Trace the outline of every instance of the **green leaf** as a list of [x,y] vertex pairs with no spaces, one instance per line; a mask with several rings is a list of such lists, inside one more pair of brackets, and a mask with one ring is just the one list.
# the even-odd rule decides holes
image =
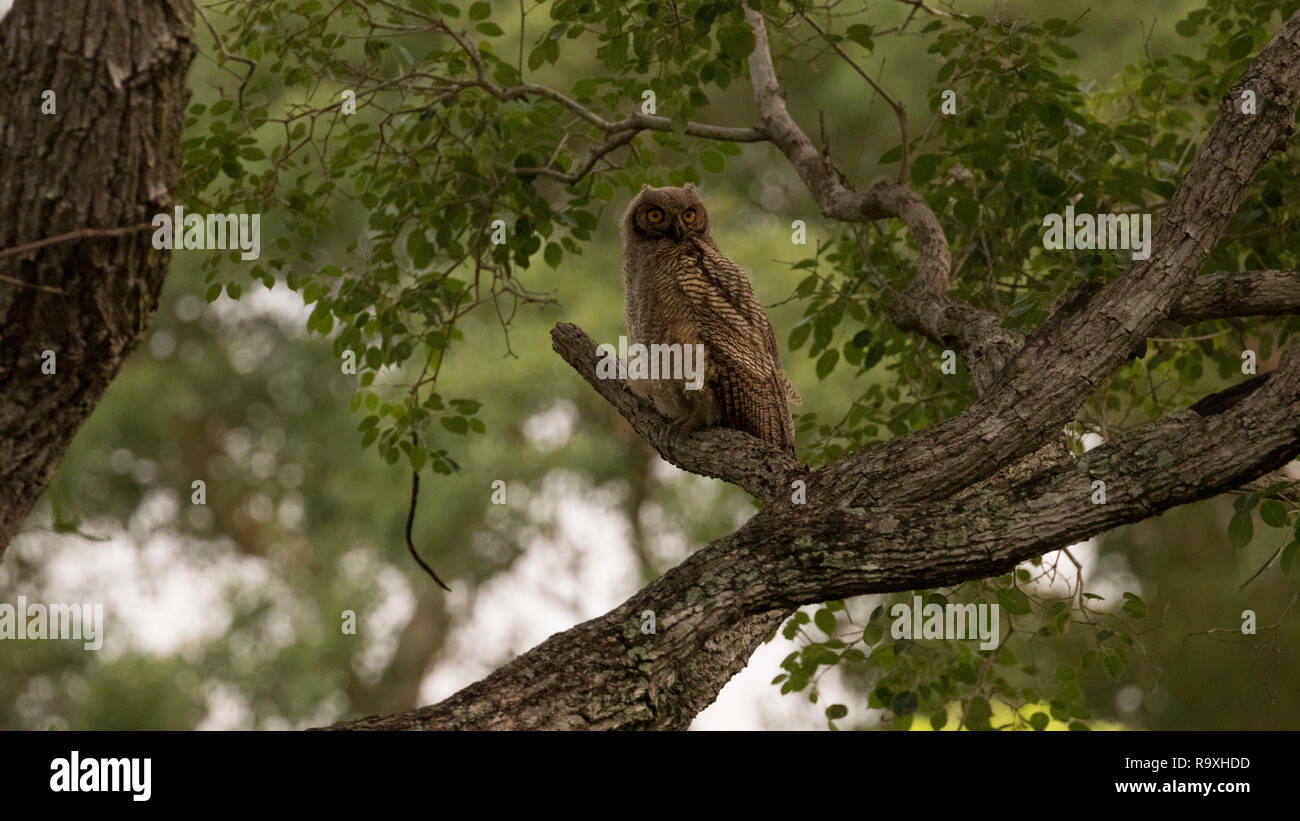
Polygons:
[[948,720],[948,716],[946,708],[941,708],[930,716],[930,724],[933,730],[942,730],[946,725]]
[[939,165],[940,157],[935,154],[926,154],[918,157],[913,161],[911,170],[912,182],[916,185],[924,185],[933,178]]
[[853,24],[848,27],[845,33],[848,38],[869,51],[873,48],[872,34],[873,30],[871,26],[860,24]]
[[1259,511],[1260,518],[1268,525],[1275,528],[1281,528],[1286,526],[1288,522],[1288,513],[1286,507],[1281,503],[1273,499],[1263,500],[1260,506]]
[[1131,617],[1140,619],[1146,617],[1147,609],[1145,603],[1138,595],[1126,591],[1123,595],[1123,600],[1122,608],[1125,613]]
[[836,617],[829,609],[821,608],[814,613],[814,622],[818,628],[828,636],[833,636],[837,629],[838,623]]
[[1035,731],[1044,731],[1050,723],[1050,717],[1045,713],[1040,711],[1033,714],[1028,721]]
[[836,720],[844,718],[848,713],[848,708],[842,704],[834,704],[826,708],[825,713],[826,717],[831,720]]
[[992,711],[988,701],[984,697],[976,696],[970,700],[967,711],[966,720],[967,727],[972,730],[992,730],[990,720],[992,716]]
[[227,294],[231,299],[236,300],[240,298],[242,291],[242,287],[237,283],[228,283],[225,290]]
[[1295,559],[1298,551],[1300,551],[1300,540],[1290,542],[1283,550],[1280,559],[1280,567],[1283,572],[1289,575],[1295,563]]
[[1234,509],[1239,512],[1249,512],[1259,503],[1259,496],[1254,493],[1247,493],[1237,497],[1234,501]]
[[544,252],[544,258],[547,264],[554,268],[558,268],[562,260],[563,252],[560,246],[554,243],[548,243]]
[[798,350],[807,340],[811,334],[813,327],[811,321],[802,321],[794,326],[791,331],[788,340],[788,346],[791,351]]
[[832,349],[827,349],[819,358],[816,365],[816,374],[819,380],[825,379],[831,372],[837,363],[839,358],[839,354],[838,350]]
[[866,627],[863,632],[863,641],[869,645],[874,645],[883,639],[884,629],[882,625],[879,621],[871,621]]
[[494,37],[503,35],[505,33],[500,26],[494,23],[488,22],[481,23],[476,27],[477,31],[486,36]]
[[1253,39],[1249,31],[1239,35],[1229,42],[1227,49],[1229,59],[1235,61],[1243,58],[1249,55],[1253,48]]
[[491,6],[489,2],[473,2],[468,11],[469,20],[476,21],[484,20],[491,15]]
[[1030,599],[1020,590],[1016,588],[1006,588],[997,590],[996,596],[1000,606],[1012,615],[1028,615],[1031,611]]
[[717,35],[719,44],[727,57],[733,60],[741,60],[747,58],[757,44],[752,29],[746,24],[742,23],[719,30]]
[[212,283],[207,289],[205,293],[205,298],[208,303],[214,302],[220,295],[222,291],[222,285],[219,283]]
[[469,426],[466,418],[459,416],[443,416],[439,421],[443,428],[455,434],[462,435],[467,435]]
[[917,708],[919,701],[918,694],[914,691],[905,691],[895,695],[891,705],[892,711],[897,715],[907,715],[913,713]]
[[1228,535],[1230,543],[1234,549],[1240,550],[1250,543],[1253,537],[1253,526],[1252,517],[1249,512],[1237,511],[1231,518],[1228,527]]
[[700,166],[707,172],[716,174],[721,173],[725,170],[725,158],[720,154],[715,151],[709,150],[704,150],[699,155]]

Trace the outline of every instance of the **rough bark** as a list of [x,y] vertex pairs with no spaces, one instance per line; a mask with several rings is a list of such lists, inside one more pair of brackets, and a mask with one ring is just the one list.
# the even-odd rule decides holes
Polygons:
[[[733,432],[711,431],[690,438],[691,452],[678,452],[662,435],[667,422],[631,398],[618,381],[593,379],[591,341],[574,326],[557,326],[554,347],[667,458],[688,469],[731,480],[770,501],[766,508],[735,533],[704,548],[611,612],[557,635],[438,705],[335,725],[355,729],[683,728],[745,662],[755,644],[795,606],[849,596],[942,586],[1005,572],[1024,560],[1250,481],[1300,455],[1300,351],[1292,347],[1277,369],[1245,390],[1231,389],[1120,437],[1076,460],[1053,448],[1053,438],[1104,377],[1131,355],[1161,321],[1293,312],[1296,302],[1294,275],[1288,272],[1223,273],[1195,280],[1196,269],[1219,238],[1259,167],[1290,140],[1300,91],[1300,13],[1290,19],[1221,102],[1218,118],[1165,212],[1150,255],[1105,289],[1088,286],[1071,294],[1027,340],[1003,330],[992,315],[947,297],[950,257],[942,229],[922,199],[901,183],[881,183],[862,193],[844,183],[789,116],[773,70],[764,19],[746,9],[758,43],[749,63],[766,137],[785,154],[828,216],[844,220],[903,219],[919,244],[916,278],[891,311],[897,325],[957,346],[970,364],[981,399],[962,415],[943,424],[847,457],[807,474],[807,504],[795,505],[779,490],[798,467],[779,463],[752,444],[729,447]],[[1233,104],[1245,86],[1267,101],[1256,116],[1243,115]],[[1107,504],[1092,504],[1092,481],[1107,482]],[[641,634],[641,613],[654,610],[659,631]]]
[[[0,26],[0,187],[0,390],[0,556],[52,478],[66,448],[147,327],[166,274],[170,253],[153,249],[148,223],[154,214],[170,209],[179,177],[179,145],[188,93],[186,77],[195,50],[191,42],[193,7],[187,0],[91,0],[78,4],[27,1],[18,2]],[[42,373],[42,351],[54,351],[55,374]],[[53,90],[56,113],[42,114],[42,93]],[[40,241],[69,234],[53,244]]]
[[1207,320],[1235,317],[1300,314],[1300,271],[1266,270],[1262,271],[1220,272],[1195,279],[1171,312],[1170,318],[1177,322],[1188,325]]
[[[1223,413],[1204,416],[1187,409],[1132,432],[1077,459],[1067,459],[1010,486],[925,503],[772,505],[730,536],[713,543],[609,613],[561,633],[445,701],[415,711],[334,725],[339,729],[587,729],[684,728],[729,677],[743,666],[763,624],[799,605],[856,595],[945,586],[1007,572],[1020,562],[1115,527],[1236,487],[1300,455],[1300,349],[1293,349],[1261,387]],[[1107,481],[1108,503],[1092,503],[1092,481]],[[641,634],[641,613],[656,612],[658,633]],[[852,499],[853,487],[827,487],[828,498]],[[750,642],[719,642],[745,630]],[[712,660],[703,671],[700,658]]]
[[623,415],[636,431],[668,461],[685,470],[706,476],[722,478],[744,489],[760,499],[768,500],[791,491],[791,482],[807,472],[808,468],[792,456],[767,442],[735,430],[724,428],[711,428],[693,433],[676,442],[670,434],[671,425],[649,402],[637,396],[620,380],[601,379],[597,377],[597,343],[575,325],[563,323],[556,326],[551,332],[553,349],[570,364],[613,406]]

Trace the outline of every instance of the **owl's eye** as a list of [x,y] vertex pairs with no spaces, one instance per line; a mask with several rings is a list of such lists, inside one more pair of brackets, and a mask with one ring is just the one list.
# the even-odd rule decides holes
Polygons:
[[647,221],[653,224],[661,222],[664,217],[664,212],[657,208],[651,208],[646,214]]
[[682,215],[683,221],[688,224],[694,223],[697,215],[695,209],[687,209]]

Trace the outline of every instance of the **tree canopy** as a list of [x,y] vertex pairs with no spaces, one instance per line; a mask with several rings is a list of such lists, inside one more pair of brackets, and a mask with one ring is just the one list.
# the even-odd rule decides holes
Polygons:
[[[1162,670],[1189,641],[1217,674],[1237,665],[1206,631],[1228,625],[1255,650],[1293,638],[1300,439],[1300,260],[1293,240],[1298,153],[1290,144],[1300,93],[1300,1],[1173,3],[1150,24],[1080,8],[1059,18],[987,4],[811,3],[794,0],[580,0],[493,2],[267,0],[200,4],[194,30],[200,52],[180,140],[177,200],[188,212],[263,214],[262,256],[173,254],[173,288],[148,343],[158,362],[127,369],[70,452],[43,511],[58,532],[93,531],[90,520],[235,545],[218,564],[234,568],[240,555],[273,565],[296,605],[279,639],[267,632],[273,586],[233,585],[229,628],[190,654],[151,660],[160,679],[197,664],[202,680],[139,720],[194,726],[217,683],[242,692],[252,722],[326,723],[374,711],[349,727],[686,727],[765,641],[789,643],[770,689],[816,704],[829,727],[1080,729],[1123,722],[1159,726],[1172,686]],[[622,332],[616,216],[641,186],[691,183],[719,203],[714,233],[752,275],[807,405],[796,411],[797,461],[740,432],[713,429],[676,442],[665,420],[616,381],[596,379],[594,347]],[[450,607],[401,561],[408,472],[426,476],[414,532],[436,530],[441,550],[422,550],[452,587],[486,588],[537,540],[564,531],[554,511],[538,512],[546,479],[567,470],[584,476],[578,496],[617,488],[607,505],[630,530],[639,581],[589,619],[420,711],[419,685],[468,601]],[[892,634],[893,604],[996,603],[1003,617],[999,646]],[[336,638],[340,610],[378,611],[394,587],[377,570],[399,565],[416,603],[390,654]],[[1122,215],[1143,228],[1149,253],[1045,243],[1049,215]],[[731,484],[714,511],[692,508],[688,480],[655,478],[655,457]],[[285,287],[299,296],[311,341],[295,337],[296,323],[241,306]],[[8,723],[97,721],[32,696]],[[1255,656],[1240,674],[1271,693],[1298,673]],[[1157,610],[1156,602],[1207,597],[1218,603],[1215,624]],[[1178,506],[1223,496],[1158,532],[1137,524]],[[1240,720],[1296,725],[1296,706],[1271,706]],[[41,577],[36,550],[19,551],[10,580]],[[207,511],[186,511],[191,479],[208,480]],[[140,511],[151,489],[171,500],[147,526]],[[150,443],[156,425],[207,431]],[[539,447],[546,413],[564,447]],[[1258,611],[1260,634],[1240,632],[1241,610]],[[1196,710],[1176,707],[1171,726],[1196,726]],[[250,686],[238,670],[282,674]],[[496,479],[513,499],[492,504]]]

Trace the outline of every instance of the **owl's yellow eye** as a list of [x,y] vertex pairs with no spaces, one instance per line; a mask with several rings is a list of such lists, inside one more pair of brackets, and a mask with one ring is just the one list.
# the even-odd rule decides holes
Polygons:
[[647,221],[653,224],[661,222],[664,217],[664,212],[657,208],[651,208],[646,214]]
[[692,224],[696,218],[696,211],[693,209],[687,209],[682,215],[683,221],[688,224]]

